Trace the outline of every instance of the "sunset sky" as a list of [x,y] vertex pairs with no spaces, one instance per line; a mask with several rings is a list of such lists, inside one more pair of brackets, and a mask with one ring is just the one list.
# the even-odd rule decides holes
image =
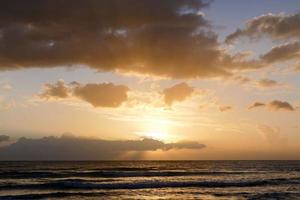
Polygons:
[[[73,1],[53,0],[2,0],[0,4],[0,146],[9,147],[14,144],[41,142],[50,138],[62,142],[70,140],[113,142],[129,142],[128,148],[118,150],[118,154],[112,154],[104,159],[300,159],[300,1],[296,0],[216,0],[212,1],[190,0],[77,0]],[[112,151],[119,146],[115,143],[98,151]],[[130,142],[140,142],[145,149],[136,148]],[[144,138],[151,139],[149,144]],[[152,142],[159,142],[152,147]],[[146,148],[144,143],[151,146]]]

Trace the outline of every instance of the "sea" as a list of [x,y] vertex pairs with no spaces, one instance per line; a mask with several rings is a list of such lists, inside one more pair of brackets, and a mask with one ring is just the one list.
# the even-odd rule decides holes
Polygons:
[[89,161],[47,162],[23,162],[0,162],[0,199],[70,199],[74,200],[97,199],[133,199],[144,200],[173,199],[178,200],[201,199],[207,200],[224,199],[236,199],[240,200],[247,199],[300,199],[300,161]]

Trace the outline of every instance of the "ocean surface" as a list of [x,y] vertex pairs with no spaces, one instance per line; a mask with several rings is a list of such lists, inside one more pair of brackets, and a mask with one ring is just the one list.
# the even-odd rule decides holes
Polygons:
[[176,199],[180,200],[191,199],[300,199],[300,161],[98,161],[94,162],[0,162],[0,199],[106,199],[149,199],[153,200],[162,199]]

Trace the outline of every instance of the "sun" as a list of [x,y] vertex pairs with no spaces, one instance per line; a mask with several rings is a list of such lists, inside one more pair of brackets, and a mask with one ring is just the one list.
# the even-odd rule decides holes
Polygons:
[[168,135],[169,134],[161,131],[148,131],[150,132],[146,132],[142,133],[143,136],[149,138],[162,141],[168,141],[170,138],[170,136]]
[[169,142],[173,140],[174,139],[172,135],[171,133],[170,135],[171,124],[168,120],[156,117],[157,118],[148,118],[143,121],[143,130],[142,130],[137,134],[141,137],[151,138],[157,140],[165,142]]

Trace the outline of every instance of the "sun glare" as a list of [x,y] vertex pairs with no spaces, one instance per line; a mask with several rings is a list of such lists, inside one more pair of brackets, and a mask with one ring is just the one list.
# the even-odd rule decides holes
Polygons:
[[144,130],[143,130],[137,134],[141,137],[153,138],[151,139],[159,140],[165,142],[172,142],[170,141],[174,140],[174,135],[170,134],[170,132],[171,126],[172,126],[170,121],[165,119],[159,118],[155,117],[157,118],[152,117],[154,118],[146,118],[143,123],[144,124],[143,127]]
[[148,132],[142,133],[143,136],[149,138],[151,138],[157,140],[164,141],[168,141],[169,138],[167,133],[158,131],[152,131]]

